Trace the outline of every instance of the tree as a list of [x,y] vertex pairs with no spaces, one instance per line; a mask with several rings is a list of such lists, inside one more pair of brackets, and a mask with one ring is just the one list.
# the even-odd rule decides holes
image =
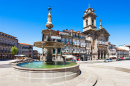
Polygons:
[[11,54],[16,55],[18,51],[17,47],[15,46],[11,48]]

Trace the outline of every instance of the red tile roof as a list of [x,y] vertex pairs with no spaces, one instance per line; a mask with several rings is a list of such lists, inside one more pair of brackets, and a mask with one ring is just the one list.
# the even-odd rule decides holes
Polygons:
[[18,43],[24,45],[29,45],[33,46],[34,45],[23,43]]
[[130,45],[125,45],[126,47],[130,47]]
[[117,50],[124,51],[129,51],[124,49],[119,48],[117,48]]

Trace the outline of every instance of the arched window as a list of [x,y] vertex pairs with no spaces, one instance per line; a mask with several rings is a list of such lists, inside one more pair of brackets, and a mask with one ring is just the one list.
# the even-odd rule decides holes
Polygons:
[[92,25],[94,25],[94,20],[92,18]]
[[103,44],[103,40],[101,40],[101,44]]
[[98,40],[98,44],[100,44],[100,40]]
[[88,26],[88,20],[86,20],[86,26]]
[[106,45],[106,41],[104,41],[104,45]]

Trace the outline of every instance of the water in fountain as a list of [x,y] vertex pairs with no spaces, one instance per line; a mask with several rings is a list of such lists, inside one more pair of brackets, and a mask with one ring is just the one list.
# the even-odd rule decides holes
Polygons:
[[30,68],[41,68],[39,69],[46,68],[59,68],[73,66],[77,64],[73,62],[66,62],[58,61],[54,61],[53,64],[46,64],[42,61],[33,61],[35,62],[30,62],[22,63],[18,64],[19,67]]

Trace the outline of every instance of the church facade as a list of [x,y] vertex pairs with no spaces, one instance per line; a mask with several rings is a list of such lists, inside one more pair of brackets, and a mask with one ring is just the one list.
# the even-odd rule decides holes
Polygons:
[[98,60],[102,59],[106,59],[109,58],[109,52],[108,45],[108,41],[110,34],[105,30],[106,29],[102,27],[101,22],[101,18],[100,21],[99,29],[95,29],[97,28],[96,25],[96,19],[97,15],[93,12],[95,11],[92,7],[91,9],[89,4],[88,10],[87,8],[84,12],[83,19],[83,33],[86,34],[86,40],[90,40],[91,42],[91,60],[95,60],[100,59]]

